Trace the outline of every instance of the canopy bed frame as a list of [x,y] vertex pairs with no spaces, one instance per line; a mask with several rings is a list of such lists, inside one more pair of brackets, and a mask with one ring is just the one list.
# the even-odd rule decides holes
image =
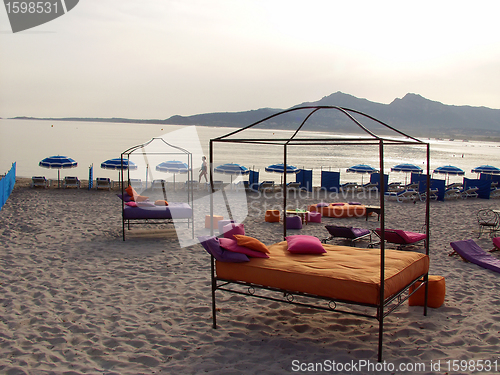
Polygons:
[[[187,196],[185,202],[169,202],[168,206],[144,207],[128,207],[122,198],[122,225],[123,241],[126,238],[125,229],[130,229],[131,222],[142,224],[168,224],[177,221],[186,221],[187,225],[191,227],[193,239],[194,237],[193,208],[193,187],[189,184],[187,184],[186,192]],[[124,161],[131,162],[130,158],[139,154],[145,159],[149,156],[159,155],[178,158],[180,162],[185,162],[188,167],[188,180],[193,180],[193,162],[192,153],[181,147],[173,145],[167,142],[162,138],[152,138],[151,140],[143,144],[132,147],[121,153],[121,168],[120,181],[122,197],[126,194],[125,190],[127,186],[131,185],[130,176],[130,170],[124,165],[129,165]],[[165,186],[162,181],[162,188],[165,200],[166,200]],[[158,149],[153,151],[147,150],[148,146]]]
[[[288,151],[291,146],[311,146],[320,144],[335,147],[354,145],[371,145],[378,146],[380,176],[384,176],[384,150],[386,146],[400,145],[421,146],[426,149],[427,178],[426,191],[429,197],[430,177],[430,145],[418,139],[404,133],[385,123],[357,110],[334,106],[304,106],[290,109],[277,113],[237,130],[210,140],[209,148],[210,174],[210,182],[213,190],[213,172],[215,144],[230,143],[281,146],[283,150],[283,163],[286,169]],[[224,264],[211,257],[211,280],[213,328],[216,328],[216,290],[224,291],[262,298],[275,301],[282,301],[298,305],[345,313],[372,318],[378,320],[378,360],[382,361],[384,318],[392,312],[414,293],[410,291],[410,287],[421,282],[417,288],[425,287],[425,301],[422,313],[427,314],[429,238],[425,245],[425,255],[427,259],[427,269],[419,273],[387,296],[386,258],[393,250],[386,250],[385,241],[385,202],[384,198],[385,184],[384,178],[380,178],[379,190],[380,220],[381,236],[379,260],[380,265],[377,295],[368,303],[349,298],[345,299],[320,293],[302,292],[294,288],[287,289],[272,282],[254,281],[251,276],[247,278],[222,272],[222,266],[227,270],[238,263]],[[309,138],[300,136],[300,132],[313,115],[326,111],[333,111],[348,120],[364,136],[347,138],[332,136]],[[291,113],[295,121],[300,118],[297,128],[289,138],[253,137],[244,137],[242,132],[279,116],[285,116]],[[294,295],[329,301],[327,306],[294,301]],[[374,314],[353,311],[350,307],[340,310],[337,305],[355,305],[375,309]],[[377,135],[361,122],[374,124],[385,132],[394,134],[394,138]],[[425,233],[429,234],[430,200],[425,201]],[[263,289],[282,293],[283,298],[272,297],[266,291],[261,295],[256,295],[256,289]],[[283,215],[285,215],[288,194],[285,188],[283,195]],[[287,235],[287,227],[283,224],[283,240]],[[283,173],[283,183],[287,184],[287,173]],[[300,277],[305,275],[291,272],[293,276]],[[211,201],[211,214],[213,214],[213,201]]]

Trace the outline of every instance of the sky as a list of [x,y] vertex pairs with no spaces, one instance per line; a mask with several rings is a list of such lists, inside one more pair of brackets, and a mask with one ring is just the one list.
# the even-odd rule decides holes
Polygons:
[[30,116],[37,117],[118,117],[138,119],[164,119],[174,115],[190,115],[213,112],[235,112],[267,107],[286,108],[307,101],[314,101],[338,91],[386,104],[411,92],[445,104],[500,108],[500,33],[497,28],[500,3],[496,0],[468,2],[425,0],[417,1],[255,0],[81,0],[76,7],[61,17],[40,26],[12,34],[5,7],[0,8],[0,117]]

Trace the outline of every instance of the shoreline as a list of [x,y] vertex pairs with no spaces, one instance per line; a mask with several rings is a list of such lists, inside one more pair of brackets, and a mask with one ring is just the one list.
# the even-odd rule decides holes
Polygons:
[[[156,229],[133,229],[124,243],[121,238],[121,206],[115,192],[80,189],[30,189],[29,180],[17,184],[0,214],[0,249],[3,266],[0,270],[0,287],[3,310],[1,323],[0,372],[27,374],[97,373],[114,374],[205,373],[209,374],[258,373],[281,374],[293,371],[293,363],[323,363],[334,360],[339,363],[365,360],[376,364],[377,321],[218,292],[218,329],[211,328],[210,258],[199,244],[181,248],[171,227]],[[457,201],[431,202],[430,274],[445,276],[447,290],[445,304],[423,316],[422,307],[403,305],[385,320],[384,360],[397,366],[406,363],[425,363],[425,374],[434,374],[429,364],[440,361],[442,373],[447,360],[497,360],[500,351],[499,274],[449,256],[449,241],[472,238],[484,249],[491,249],[491,240],[486,235],[478,239],[475,212],[482,208],[497,208],[499,200],[466,199]],[[264,208],[280,204],[280,199],[248,193],[248,217],[243,221],[246,233],[269,245],[282,240],[282,226],[278,223],[264,223]],[[423,221],[424,203],[411,204],[386,201],[386,227],[418,231]],[[335,223],[373,229],[380,223],[372,216],[367,222],[364,218],[324,218],[322,223],[311,223],[292,233],[313,235],[321,239],[329,235],[323,225]],[[318,202],[311,195],[292,202],[302,206]],[[418,246],[411,251],[423,251]]]

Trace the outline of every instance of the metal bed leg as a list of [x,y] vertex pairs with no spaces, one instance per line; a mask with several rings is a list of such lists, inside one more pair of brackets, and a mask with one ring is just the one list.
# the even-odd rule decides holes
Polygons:
[[382,362],[382,355],[383,337],[383,321],[384,323],[383,308],[381,307],[379,307],[379,331],[378,350],[378,362]]
[[212,255],[211,258],[211,266],[212,286],[212,312],[213,328],[215,329],[217,328],[216,323],[216,298],[215,300],[216,285],[214,259]]

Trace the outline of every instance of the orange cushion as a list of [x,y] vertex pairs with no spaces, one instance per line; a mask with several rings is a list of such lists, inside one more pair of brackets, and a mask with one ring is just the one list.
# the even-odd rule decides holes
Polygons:
[[129,196],[134,197],[132,196],[138,195],[138,194],[133,187],[129,185],[125,190]]
[[265,216],[265,222],[279,222],[280,220],[280,211],[278,210],[267,210]]
[[158,206],[168,206],[168,202],[165,200],[156,200],[154,204]]
[[236,238],[238,245],[242,246],[258,251],[265,253],[269,253],[270,252],[266,245],[264,244],[260,241],[252,237],[247,236],[243,235],[239,235],[235,234],[234,237]]
[[[429,275],[428,306],[434,308],[439,308],[444,302],[446,290],[445,283],[445,278],[441,276],[435,276]],[[425,301],[425,289],[426,288],[422,287],[414,294],[409,297],[409,306],[423,306]],[[410,287],[410,293],[421,283],[417,282],[414,286]]]

